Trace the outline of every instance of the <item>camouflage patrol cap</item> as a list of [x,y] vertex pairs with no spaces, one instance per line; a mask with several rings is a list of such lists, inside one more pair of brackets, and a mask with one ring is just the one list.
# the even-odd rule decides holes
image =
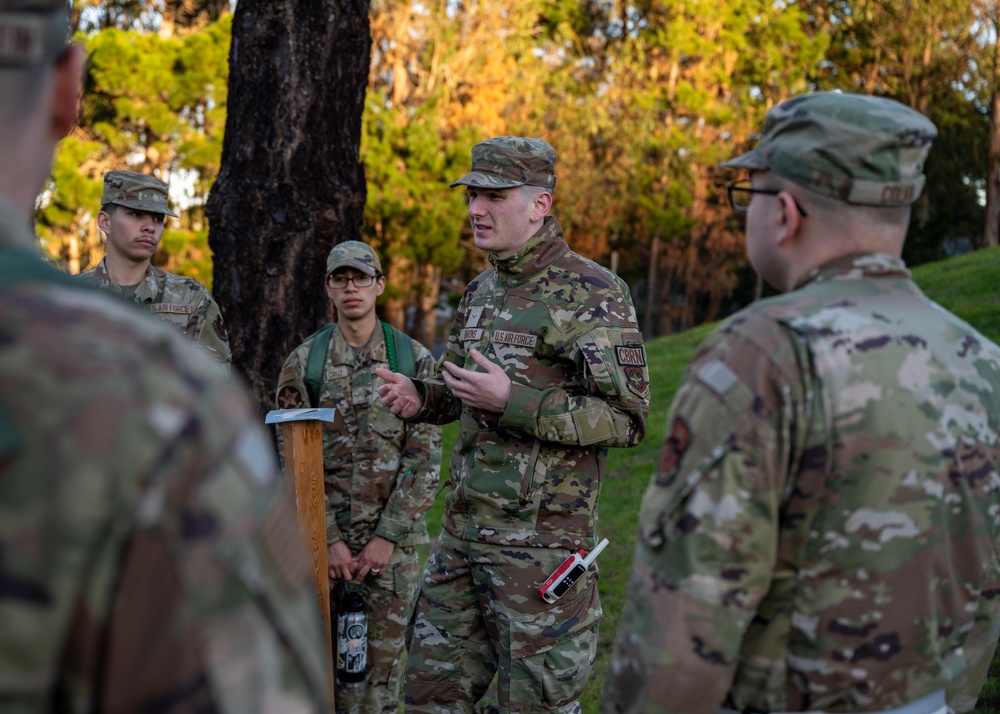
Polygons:
[[920,195],[925,182],[923,165],[937,131],[933,123],[921,114],[891,99],[861,95],[829,92],[802,95],[786,101],[768,112],[761,141],[754,150],[724,163],[723,167],[771,171],[804,187],[851,204],[878,206],[895,206],[913,203]]
[[12,68],[36,66],[59,56],[68,47],[69,33],[69,3],[65,0],[0,0],[0,68]]
[[179,217],[168,206],[168,185],[154,176],[126,170],[114,170],[106,173],[104,177],[104,190],[101,201],[102,205],[115,204],[144,211]]
[[378,256],[370,246],[360,241],[347,241],[335,245],[330,252],[328,257],[326,274],[328,275],[338,269],[350,267],[370,276],[374,276],[382,272],[380,261]]
[[554,190],[556,184],[555,167],[556,152],[552,146],[542,139],[506,136],[488,139],[475,145],[472,149],[472,171],[449,185],[453,188],[462,185],[480,188],[510,188],[525,185],[538,186]]

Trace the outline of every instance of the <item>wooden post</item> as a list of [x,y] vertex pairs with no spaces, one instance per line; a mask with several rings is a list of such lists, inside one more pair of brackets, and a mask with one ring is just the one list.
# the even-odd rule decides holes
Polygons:
[[[294,493],[299,522],[313,560],[313,577],[323,621],[331,712],[334,712],[334,689],[333,636],[330,607],[326,530],[325,497],[321,420],[332,421],[332,409],[322,410],[282,410],[269,412],[267,423],[280,423],[283,430],[285,475]],[[330,412],[321,415],[316,412]]]

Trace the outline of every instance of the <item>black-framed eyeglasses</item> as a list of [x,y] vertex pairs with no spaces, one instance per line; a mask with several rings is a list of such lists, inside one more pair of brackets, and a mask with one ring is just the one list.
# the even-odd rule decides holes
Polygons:
[[[750,203],[754,194],[760,194],[773,196],[777,196],[782,191],[777,189],[761,189],[753,188],[749,180],[744,178],[744,180],[733,182],[727,185],[727,189],[730,205],[735,211],[746,212],[749,208]],[[793,196],[793,198],[796,208],[803,217],[808,217],[807,213]]]
[[357,275],[352,277],[348,277],[341,275],[332,275],[327,278],[327,283],[330,288],[338,290],[347,288],[348,281],[353,284],[355,288],[366,288],[372,286],[379,276]]

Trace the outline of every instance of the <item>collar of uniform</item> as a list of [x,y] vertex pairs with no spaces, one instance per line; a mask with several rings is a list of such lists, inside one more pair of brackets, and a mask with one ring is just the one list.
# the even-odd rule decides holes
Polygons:
[[383,330],[381,321],[376,320],[376,326],[370,338],[365,344],[355,347],[348,343],[338,325],[335,325],[332,334],[331,350],[328,357],[328,362],[333,365],[348,365],[353,367],[357,364],[365,364],[372,361],[387,361]]
[[10,246],[29,251],[37,255],[39,251],[37,241],[32,231],[31,226],[14,203],[4,193],[0,191],[0,242]]
[[841,256],[811,270],[797,283],[793,289],[798,289],[812,282],[822,282],[834,280],[850,280],[870,277],[889,276],[911,278],[910,272],[901,258],[879,253],[862,253]]
[[550,266],[570,248],[563,238],[562,230],[556,218],[550,215],[545,217],[542,226],[517,253],[507,259],[500,259],[493,253],[489,253],[489,260],[497,272],[514,277],[529,277]]

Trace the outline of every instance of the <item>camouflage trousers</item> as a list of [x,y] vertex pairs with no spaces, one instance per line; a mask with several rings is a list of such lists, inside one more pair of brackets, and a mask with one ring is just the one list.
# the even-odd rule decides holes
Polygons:
[[[396,714],[399,709],[403,656],[407,648],[408,630],[414,609],[419,584],[420,570],[419,559],[414,546],[396,546],[386,568],[377,576],[369,574],[364,581],[362,590],[368,627],[367,674],[365,683],[359,686],[348,687],[336,682],[335,701],[337,714]],[[337,600],[336,587],[330,597]]]
[[563,549],[510,547],[461,540],[443,531],[439,536],[425,566],[404,684],[405,711],[415,713],[457,714],[471,713],[497,673],[499,709],[504,714],[531,714],[535,712],[578,714],[580,710],[578,699],[589,678],[596,652],[601,614],[595,565],[564,597],[553,604],[543,601],[536,589],[571,552]]

